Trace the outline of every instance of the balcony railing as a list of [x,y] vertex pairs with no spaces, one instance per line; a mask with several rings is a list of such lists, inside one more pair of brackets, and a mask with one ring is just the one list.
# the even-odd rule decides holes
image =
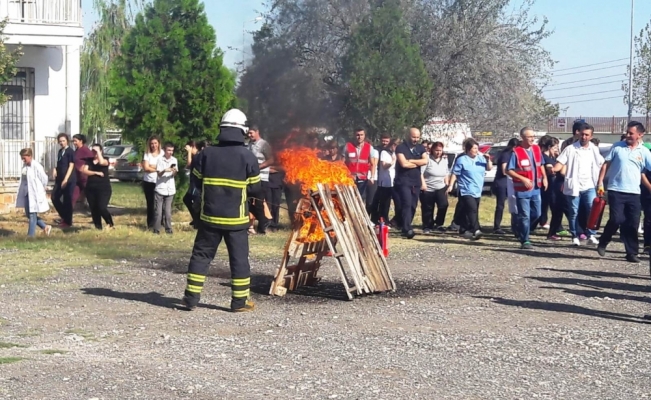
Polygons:
[[81,26],[82,21],[81,0],[0,0],[0,19],[9,18],[10,23],[46,24]]

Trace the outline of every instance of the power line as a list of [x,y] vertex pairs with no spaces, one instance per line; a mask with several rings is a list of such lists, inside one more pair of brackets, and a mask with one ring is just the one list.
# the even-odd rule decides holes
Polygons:
[[596,94],[606,93],[617,92],[622,90],[620,89],[615,89],[617,90],[612,90],[596,92],[581,94],[567,96],[563,96],[550,99],[546,99],[549,100],[553,100],[567,98],[584,96]]
[[604,67],[590,70],[581,71],[568,73],[557,75],[552,75],[556,77],[557,77],[584,73],[598,71],[608,69],[616,68],[624,66],[628,66],[628,63],[624,64],[620,64],[608,67]]
[[547,87],[561,86],[562,85],[577,83],[591,81],[621,76],[627,75],[625,74],[617,74],[615,75],[604,76],[600,77],[587,79],[572,81],[570,81],[562,83],[558,83],[550,85],[547,85]]
[[605,100],[610,99],[620,99],[623,97],[621,96],[612,96],[614,97],[609,97],[593,99],[583,100],[567,102],[560,103],[558,103],[562,105],[580,103],[589,102]]
[[612,81],[600,83],[591,84],[587,85],[574,86],[572,87],[560,88],[548,90],[542,89],[547,92],[558,91],[573,89],[580,88],[590,87],[616,83],[618,82],[623,84],[624,80],[615,80],[617,81]]
[[579,69],[593,66],[606,64],[614,62],[628,60],[628,56],[627,58],[623,58],[604,62],[597,63],[574,67],[555,70],[555,72],[560,72],[570,70]]

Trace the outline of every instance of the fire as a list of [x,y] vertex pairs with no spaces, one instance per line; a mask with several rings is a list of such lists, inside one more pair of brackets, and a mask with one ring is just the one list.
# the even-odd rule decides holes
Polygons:
[[[354,182],[346,165],[342,162],[332,162],[319,159],[317,150],[304,147],[294,147],[282,151],[277,154],[278,159],[282,167],[286,171],[285,181],[291,184],[300,184],[302,194],[307,197],[311,190],[317,190],[317,183],[326,184],[333,190],[335,185],[344,185],[353,186]],[[297,241],[305,243],[314,243],[325,239],[325,234],[318,219],[313,210],[306,210],[297,217],[302,219],[302,224]],[[343,221],[343,217],[339,204],[335,201],[337,216]],[[326,226],[331,224],[324,211],[322,217]],[[334,237],[334,232],[330,232],[331,236]]]
[[346,165],[342,162],[332,162],[319,159],[317,150],[304,147],[295,147],[281,151],[278,155],[279,160],[282,167],[286,173],[285,181],[292,184],[300,183],[303,195],[308,196],[310,191],[317,189],[317,183],[328,184],[332,190],[336,184],[352,186],[354,182]]

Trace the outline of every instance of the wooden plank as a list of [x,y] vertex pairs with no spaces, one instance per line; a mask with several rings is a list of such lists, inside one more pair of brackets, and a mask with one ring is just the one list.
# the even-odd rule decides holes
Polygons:
[[322,204],[335,231],[338,243],[342,247],[342,251],[348,267],[348,272],[354,283],[354,286],[358,288],[357,293],[362,295],[366,287],[364,280],[358,265],[358,258],[356,248],[350,241],[349,235],[342,224],[339,220],[334,209],[334,205],[332,200],[333,196],[328,187],[318,183],[318,191],[320,195]]

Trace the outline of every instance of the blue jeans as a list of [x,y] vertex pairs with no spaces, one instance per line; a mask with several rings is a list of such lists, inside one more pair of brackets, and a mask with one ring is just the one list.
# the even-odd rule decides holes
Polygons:
[[[569,229],[573,238],[577,238],[579,235],[577,231],[577,225],[579,213],[579,207],[582,207],[587,215],[589,216],[593,201],[596,197],[596,190],[592,188],[581,192],[580,191],[579,196],[566,196],[566,200],[568,204],[568,214]],[[588,236],[592,236],[596,234],[596,231],[587,229]]]
[[37,213],[31,213],[29,209],[29,199],[26,198],[25,213],[29,221],[28,236],[30,237],[34,237],[36,233],[36,225],[42,229],[46,229],[46,225],[44,221],[40,218],[39,218]]
[[517,202],[518,212],[517,216],[518,222],[518,232],[521,243],[525,243],[530,241],[530,229],[533,223],[540,217],[541,211],[541,197],[539,192],[537,193],[531,194],[525,197],[517,197]]

